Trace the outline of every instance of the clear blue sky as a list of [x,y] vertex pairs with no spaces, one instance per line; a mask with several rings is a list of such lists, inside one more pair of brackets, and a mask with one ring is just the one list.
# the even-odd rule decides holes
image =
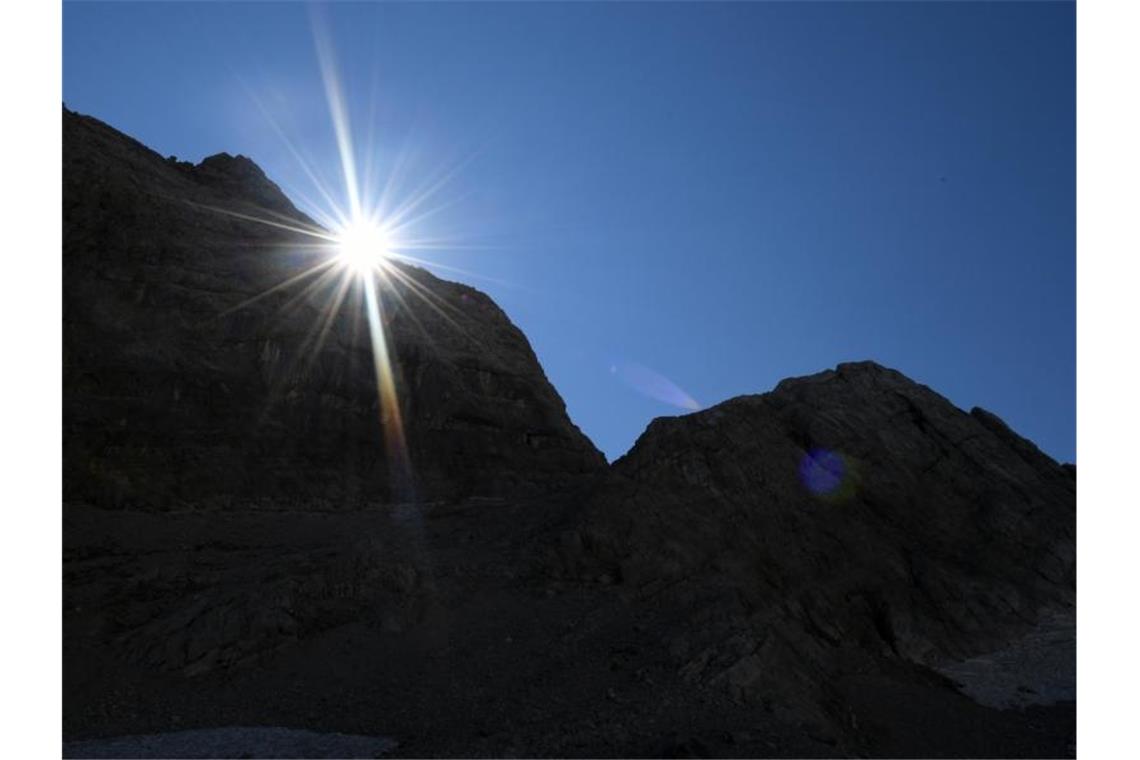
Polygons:
[[[891,3],[561,4],[335,4],[322,9],[343,75],[360,153],[370,149],[382,174],[402,151],[407,189],[465,160],[420,231],[464,241],[464,248],[430,253],[432,260],[478,274],[436,273],[476,285],[494,297],[526,334],[578,426],[612,459],[625,452],[653,417],[685,412],[659,399],[708,406],[736,395],[766,391],[780,379],[867,358],[895,367],[966,408],[984,405],[1059,460],[1075,461],[1075,9],[1072,3]],[[163,153],[194,161],[220,151],[249,155],[298,200],[313,187],[272,126],[275,122],[333,183],[339,175],[308,8],[298,3],[67,3],[64,12],[64,99],[70,108],[96,116]]]

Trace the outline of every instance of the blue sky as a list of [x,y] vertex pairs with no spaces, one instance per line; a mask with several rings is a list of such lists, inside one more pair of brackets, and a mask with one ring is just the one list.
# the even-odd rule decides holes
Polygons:
[[[403,156],[403,191],[457,168],[418,231],[463,244],[428,254],[442,274],[488,291],[525,332],[574,420],[611,459],[624,454],[652,418],[769,389],[783,377],[812,373],[848,360],[874,359],[931,386],[962,407],[984,406],[1060,460],[1075,462],[1075,9],[1072,3],[598,3],[334,4],[318,10],[335,49],[359,148],[385,176]],[[299,146],[331,184],[339,181],[336,151],[314,46],[311,8],[299,3],[67,3],[64,10],[64,100],[70,108],[96,116],[163,153],[194,161],[220,151],[249,155],[302,206],[314,188],[273,125]]]

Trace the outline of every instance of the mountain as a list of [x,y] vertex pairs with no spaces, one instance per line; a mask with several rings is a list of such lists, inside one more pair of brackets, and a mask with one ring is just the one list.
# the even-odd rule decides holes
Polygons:
[[375,377],[359,284],[348,291],[345,306],[325,324],[335,282],[305,293],[317,276],[288,289],[277,287],[313,263],[312,238],[250,219],[315,228],[249,158],[217,154],[196,165],[166,159],[96,120],[65,111],[63,158],[64,276],[65,500],[155,510],[247,504],[252,500],[332,508],[397,498],[499,497],[564,488],[584,474],[603,471],[605,459],[571,422],[523,335],[488,297],[469,287],[440,280],[424,270],[394,263],[404,277],[393,278],[384,305],[405,432],[417,479],[410,485],[388,466]]
[[887,663],[940,667],[996,650],[1030,630],[1047,610],[1071,609],[1075,604],[1075,477],[986,410],[961,411],[933,391],[873,362],[848,363],[817,375],[782,381],[771,393],[736,398],[697,413],[654,421],[592,499],[571,542],[553,561],[569,575],[612,577],[644,605],[671,605],[679,621],[668,645],[678,668],[695,682],[722,688],[744,702],[782,701],[826,726],[846,719],[851,675],[880,669]]
[[[196,165],[161,156],[99,121],[64,110],[64,752],[90,754],[102,738],[161,733],[167,749],[188,729],[224,729],[211,737],[251,734],[226,727],[265,726],[394,739],[398,756],[1071,756],[1074,752],[1075,467],[1057,464],[988,411],[963,411],[927,387],[873,362],[851,363],[684,416],[655,419],[626,456],[610,466],[570,420],[523,335],[485,294],[402,264],[381,290],[405,445],[389,435],[396,410],[381,409],[360,292],[351,286],[341,311],[328,313],[329,287],[287,281],[315,261],[310,239],[295,230],[315,227],[248,157],[217,154]],[[122,741],[104,746],[116,755],[147,742]]]

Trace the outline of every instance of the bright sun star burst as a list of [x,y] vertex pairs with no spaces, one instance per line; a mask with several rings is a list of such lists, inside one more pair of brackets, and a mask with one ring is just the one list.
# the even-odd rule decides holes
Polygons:
[[[378,175],[373,146],[369,146],[366,160],[359,168],[345,95],[336,66],[331,41],[320,13],[314,10],[312,18],[315,45],[343,178],[343,194],[340,198],[254,95],[255,100],[319,194],[318,203],[294,187],[313,222],[275,214],[259,216],[207,205],[201,208],[287,231],[311,240],[289,244],[297,250],[317,255],[319,260],[272,287],[225,310],[226,315],[286,288],[301,287],[300,295],[328,292],[329,300],[303,342],[311,362],[319,355],[343,305],[356,300],[363,306],[371,348],[385,448],[393,499],[415,501],[411,458],[403,427],[402,412],[393,364],[397,359],[390,348],[384,310],[406,306],[406,299],[416,299],[458,330],[460,325],[451,317],[461,312],[424,285],[403,265],[428,264],[446,269],[452,268],[411,255],[420,251],[454,246],[449,238],[411,235],[422,221],[446,205],[426,206],[450,181],[461,166],[428,175],[409,192],[400,185],[408,165],[403,154],[397,155],[387,176]],[[430,343],[430,338],[413,315],[411,321]]]
[[383,226],[371,220],[357,220],[345,226],[336,236],[336,255],[339,262],[344,266],[359,275],[366,275],[375,271],[391,253],[391,241]]

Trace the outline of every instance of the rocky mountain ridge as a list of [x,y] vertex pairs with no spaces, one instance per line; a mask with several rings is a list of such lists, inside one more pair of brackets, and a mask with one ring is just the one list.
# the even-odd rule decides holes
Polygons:
[[[64,111],[64,347],[66,500],[160,510],[255,500],[350,506],[393,498],[380,421],[381,415],[359,284],[350,287],[341,310],[328,314],[338,283],[313,276],[288,288],[278,287],[321,259],[310,238],[250,219],[313,226],[248,158],[217,154],[195,166],[166,159],[93,119]],[[580,475],[605,469],[605,459],[567,418],[564,404],[545,376],[524,336],[489,298],[470,287],[440,280],[421,269],[393,263],[403,275],[387,284],[384,312],[408,443],[419,481],[402,498],[500,497],[560,488]]]
[[[1072,703],[1003,711],[960,694],[948,678],[966,678],[989,653],[1034,640],[1041,622],[1070,619],[1075,605],[1075,469],[1054,462],[984,409],[965,412],[926,387],[873,362],[850,363],[688,415],[654,420],[626,456],[609,465],[571,421],[522,334],[487,296],[408,266],[390,283],[385,318],[416,481],[400,489],[388,463],[359,292],[330,318],[328,288],[276,287],[312,261],[296,234],[246,217],[312,224],[248,158],[220,154],[195,165],[162,157],[98,121],[64,110],[64,619],[65,737],[78,739],[236,725],[275,725],[396,738],[399,753],[417,755],[639,756],[1072,755]],[[1065,673],[1018,672],[1008,687],[1064,693]]]

